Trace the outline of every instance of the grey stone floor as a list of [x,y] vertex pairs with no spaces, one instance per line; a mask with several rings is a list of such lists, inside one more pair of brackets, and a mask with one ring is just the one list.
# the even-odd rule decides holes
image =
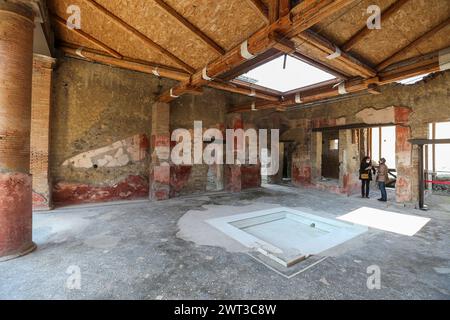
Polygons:
[[[59,209],[49,213],[36,213],[34,217],[34,239],[39,249],[27,256],[0,264],[0,299],[450,299],[450,197],[434,197],[428,200],[433,210],[424,212],[390,203],[381,205],[374,196],[371,200],[335,195],[325,192],[277,186],[238,194],[219,194],[175,199],[157,203],[143,201],[95,206],[84,206]],[[300,207],[309,212],[329,217],[340,215],[365,206],[430,217],[432,221],[413,237],[408,237],[372,229],[364,236],[351,240],[352,244],[341,253],[326,260],[292,279],[285,279],[244,253],[229,253],[220,248],[196,245],[177,238],[177,222],[189,209],[202,210],[202,205],[248,205],[256,202],[275,204],[290,207]],[[367,289],[367,266],[378,265],[381,270],[381,290]],[[72,278],[67,270],[79,270],[81,275],[80,289],[67,289],[67,281]]]

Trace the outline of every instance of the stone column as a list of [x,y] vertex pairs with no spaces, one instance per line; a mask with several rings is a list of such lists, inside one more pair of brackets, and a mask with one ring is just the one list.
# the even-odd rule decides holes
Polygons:
[[159,201],[169,199],[170,195],[170,139],[170,105],[166,103],[155,102],[152,108],[152,133],[151,142],[152,152],[150,168],[150,199]]
[[23,5],[0,0],[0,261],[11,259],[31,252],[35,247],[32,241],[32,181],[30,173],[30,139],[33,49],[33,39],[34,19],[32,10]]
[[396,194],[396,198],[397,202],[408,202],[412,201],[412,181],[413,179],[412,172],[414,172],[412,164],[412,146],[409,142],[409,139],[411,139],[411,131],[409,127],[405,126],[397,125],[396,128],[396,163],[397,171]]
[[52,207],[51,195],[52,185],[49,176],[49,138],[51,99],[52,73],[55,59],[50,57],[34,54],[33,71],[32,100],[31,135],[31,172],[33,176],[33,210],[50,210]]

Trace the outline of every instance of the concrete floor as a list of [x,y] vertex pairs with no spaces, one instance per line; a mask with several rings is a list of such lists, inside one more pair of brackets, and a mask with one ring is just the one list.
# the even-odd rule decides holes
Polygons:
[[[371,200],[335,195],[325,192],[276,186],[238,194],[222,194],[176,199],[158,203],[143,201],[98,206],[65,208],[48,213],[35,214],[34,237],[39,249],[27,256],[0,264],[0,299],[6,299],[450,299],[450,197],[434,197],[429,200],[433,209],[426,213],[391,203],[385,204],[379,203],[374,196]],[[432,221],[413,237],[409,237],[371,229],[368,233],[355,239],[343,252],[329,258],[305,272],[291,279],[284,278],[244,253],[230,253],[221,248],[197,245],[177,238],[177,222],[188,210],[202,210],[203,205],[225,205],[242,206],[256,203],[301,208],[306,212],[329,217],[335,217],[365,206],[430,217]],[[381,290],[369,290],[367,286],[367,266],[378,265],[381,270]],[[77,266],[81,272],[81,289],[69,290],[66,285],[69,276],[66,272],[70,266]]]

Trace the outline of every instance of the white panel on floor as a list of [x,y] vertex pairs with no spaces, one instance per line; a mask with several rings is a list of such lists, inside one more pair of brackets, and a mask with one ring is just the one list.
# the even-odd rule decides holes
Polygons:
[[413,236],[423,228],[431,219],[417,216],[401,214],[367,207],[363,207],[361,208],[342,216],[338,217],[338,219],[349,222],[373,228],[408,236]]

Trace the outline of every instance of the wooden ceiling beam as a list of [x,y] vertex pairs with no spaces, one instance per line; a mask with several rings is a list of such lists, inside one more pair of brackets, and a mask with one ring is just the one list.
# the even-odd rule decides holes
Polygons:
[[[350,4],[356,2],[353,0],[304,0],[291,10],[290,14],[292,18],[292,24],[289,26],[282,26],[279,30],[285,37],[291,38],[315,25],[321,21],[349,5]],[[283,27],[287,28],[283,30]]]
[[395,61],[399,57],[408,52],[422,42],[427,39],[431,37],[444,28],[450,24],[450,16],[447,19],[420,36],[406,46],[401,49],[379,64],[376,68],[379,72],[385,69]]
[[260,90],[253,88],[249,88],[241,87],[237,85],[220,82],[211,81],[208,85],[209,87],[234,93],[245,95],[256,98],[274,102],[278,102],[281,100],[278,96],[265,93]]
[[201,30],[194,25],[164,1],[162,0],[154,0],[159,7],[165,11],[171,16],[177,20],[180,24],[189,30],[194,34],[214,51],[218,54],[221,55],[225,54],[226,51],[218,44]]
[[183,61],[172,53],[155,42],[120,18],[98,3],[93,0],[83,0],[87,3],[93,8],[109,18],[115,23],[121,27],[128,32],[139,38],[143,42],[148,46],[159,53],[165,56],[169,59],[177,64],[190,73],[194,73],[195,69]]
[[123,56],[115,50],[105,44],[99,40],[84,31],[80,29],[76,29],[76,28],[71,29],[67,27],[67,21],[61,17],[55,14],[52,14],[54,21],[58,23],[61,27],[66,28],[74,33],[75,33],[92,44],[101,48],[113,57],[118,59],[122,59]]
[[442,50],[438,50],[428,54],[401,61],[392,65],[385,70],[379,73],[380,82],[379,85],[389,84],[390,83],[403,80],[408,78],[436,72],[448,70],[450,67],[450,47]]
[[88,48],[81,47],[78,45],[66,43],[62,43],[58,48],[65,54],[72,57],[121,68],[141,72],[179,81],[189,81],[190,75],[186,71],[158,64],[126,57],[120,59],[109,56],[100,51]]
[[229,81],[234,79],[241,75],[246,73],[253,69],[266,63],[283,55],[283,53],[275,49],[269,49],[269,50],[258,56],[241,64],[241,65],[234,69],[221,75],[219,78],[224,81]]
[[351,76],[349,74],[345,73],[334,66],[330,64],[324,64],[324,63],[320,61],[316,61],[302,53],[296,52],[290,55],[294,57],[319,69],[333,75],[337,78],[342,79],[347,79]]
[[268,0],[268,6],[269,4],[268,11],[268,19],[270,24],[275,23],[279,18],[280,17],[279,12],[279,3],[280,5],[279,0]]
[[296,36],[303,41],[308,43],[323,53],[323,57],[329,56],[336,53],[336,57],[330,60],[330,64],[333,60],[335,63],[337,68],[339,68],[339,64],[343,65],[347,68],[353,71],[353,72],[366,78],[374,77],[377,72],[367,64],[354,57],[350,54],[343,52],[334,44],[324,37],[310,30],[306,30]]
[[[362,28],[353,36],[341,47],[344,52],[348,52],[354,47],[369,34],[369,33],[374,30],[369,29],[366,25]],[[388,20],[391,16],[395,14],[403,5],[409,1],[410,0],[398,0],[391,5],[381,13],[381,19],[384,21]]]
[[[216,78],[225,73],[239,66],[251,58],[259,55],[274,47],[276,42],[271,35],[275,32],[279,31],[297,34],[309,28],[314,24],[330,16],[350,3],[354,0],[314,1],[316,6],[310,4],[311,0],[305,0],[293,9],[297,8],[294,13],[290,13],[268,26],[264,27],[255,33],[242,44],[236,46],[224,55],[218,58],[207,65],[206,69],[199,71],[192,75],[190,83],[183,83],[162,94],[158,100],[162,102],[169,102],[181,95],[185,93],[184,89],[188,86],[204,86],[208,84],[209,80],[205,76],[205,72],[208,78]],[[322,5],[325,1],[328,5]],[[307,6],[303,8],[305,2]]]
[[261,0],[245,0],[252,9],[259,14],[260,17],[267,23],[269,22],[268,15],[268,9],[265,5]]
[[290,12],[291,8],[291,1],[289,0],[279,0],[279,17],[284,16]]

